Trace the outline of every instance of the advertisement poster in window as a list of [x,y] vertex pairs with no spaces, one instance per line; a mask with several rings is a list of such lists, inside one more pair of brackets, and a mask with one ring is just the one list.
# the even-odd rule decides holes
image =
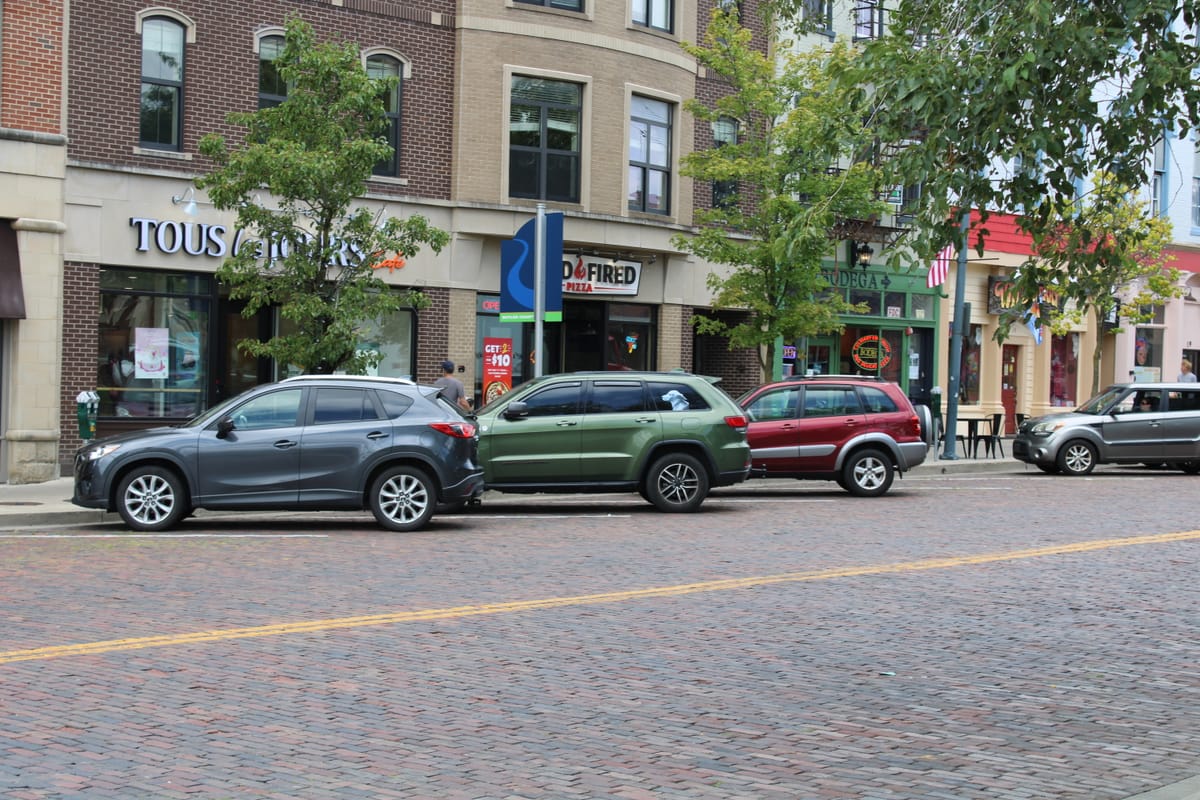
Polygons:
[[169,332],[167,328],[140,328],[135,328],[135,379],[165,379],[168,373],[168,350]]
[[512,389],[512,366],[513,346],[511,338],[485,337],[483,341],[483,402],[485,406]]

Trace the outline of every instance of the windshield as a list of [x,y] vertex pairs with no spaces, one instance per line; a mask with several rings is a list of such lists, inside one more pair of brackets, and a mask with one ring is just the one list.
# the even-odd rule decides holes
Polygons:
[[1100,414],[1122,395],[1126,387],[1115,386],[1109,387],[1100,394],[1087,401],[1076,410],[1080,413],[1095,414]]
[[189,428],[204,427],[215,419],[218,419],[225,415],[226,411],[239,400],[242,395],[240,394],[225,400],[183,423],[178,427]]

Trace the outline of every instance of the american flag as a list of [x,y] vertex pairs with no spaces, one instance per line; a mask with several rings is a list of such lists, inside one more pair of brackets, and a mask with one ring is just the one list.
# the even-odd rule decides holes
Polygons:
[[936,256],[927,276],[927,288],[933,288],[942,284],[946,281],[950,265],[954,260],[954,246],[951,244],[942,249]]

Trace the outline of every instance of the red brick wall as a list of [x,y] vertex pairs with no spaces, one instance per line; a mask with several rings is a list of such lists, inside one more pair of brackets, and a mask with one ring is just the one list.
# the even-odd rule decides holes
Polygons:
[[[386,194],[434,198],[449,197],[454,67],[454,0],[409,0],[400,3],[381,0],[348,0],[344,7],[334,7],[325,0],[182,0],[164,5],[196,22],[196,43],[185,45],[183,152],[195,156],[190,162],[133,153],[139,141],[140,39],[136,31],[136,13],[149,5],[139,0],[77,0],[71,3],[71,92],[69,98],[69,158],[85,162],[155,170],[203,171],[208,164],[195,153],[199,138],[214,131],[235,143],[240,131],[224,122],[230,111],[251,111],[257,108],[258,57],[254,49],[254,32],[267,27],[282,27],[292,11],[303,15],[322,40],[353,41],[363,48],[389,47],[411,61],[413,77],[403,84],[400,176],[408,180],[407,186],[379,183],[372,188]],[[439,25],[432,24],[432,11],[444,14]]]
[[65,475],[71,474],[71,464],[74,451],[83,443],[78,434],[75,397],[82,391],[94,389],[97,381],[97,333],[99,325],[99,265],[90,263],[65,262],[63,286],[63,322],[60,424],[62,433],[60,441],[59,460]]
[[[697,335],[694,340],[696,371],[702,374],[722,377],[721,387],[734,398],[746,391],[762,383],[761,367],[756,351],[747,348],[729,350],[727,338],[721,336]],[[737,324],[745,315],[741,312],[714,312],[710,310],[700,310],[704,313],[723,318],[730,325]]]
[[443,375],[439,365],[449,351],[450,309],[450,289],[423,287],[422,291],[430,300],[430,306],[417,312],[416,353],[416,368],[414,378],[418,383],[430,384]]
[[61,115],[63,52],[62,42],[64,15],[62,0],[8,0],[3,3],[3,46],[0,50],[0,127],[50,134],[62,134]]

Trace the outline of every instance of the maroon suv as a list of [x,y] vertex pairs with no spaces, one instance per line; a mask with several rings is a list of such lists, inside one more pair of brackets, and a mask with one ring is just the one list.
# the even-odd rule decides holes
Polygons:
[[748,438],[752,451],[752,477],[787,477],[805,479],[836,480],[846,491],[858,496],[880,496],[889,490],[895,475],[923,463],[930,443],[931,419],[927,406],[913,406],[897,384],[871,377],[840,375],[827,375],[794,378],[759,386],[737,400],[749,417]]

